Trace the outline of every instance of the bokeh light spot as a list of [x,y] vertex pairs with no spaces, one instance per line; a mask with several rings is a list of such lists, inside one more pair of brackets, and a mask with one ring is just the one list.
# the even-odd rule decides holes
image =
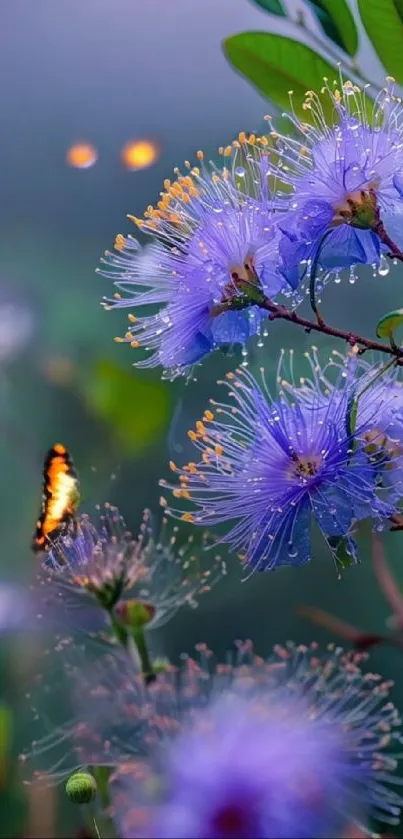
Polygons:
[[66,160],[69,165],[75,168],[88,168],[95,164],[98,156],[97,151],[94,146],[89,143],[83,142],[72,145],[67,151],[66,156]]
[[157,161],[160,155],[160,148],[156,141],[149,139],[143,139],[128,142],[123,148],[121,154],[121,158],[124,166],[130,170],[136,170],[149,167]]

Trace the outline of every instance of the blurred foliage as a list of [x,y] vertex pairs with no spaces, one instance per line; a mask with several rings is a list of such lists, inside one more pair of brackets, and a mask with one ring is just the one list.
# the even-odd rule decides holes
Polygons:
[[8,773],[13,733],[13,719],[11,710],[7,704],[3,702],[0,702],[0,790],[4,787],[7,779]]
[[152,444],[156,437],[166,432],[170,414],[170,392],[166,383],[159,381],[147,381],[139,371],[119,367],[112,361],[105,359],[97,359],[81,383],[83,401],[95,416],[110,425],[112,437],[121,453],[132,455],[144,450]]

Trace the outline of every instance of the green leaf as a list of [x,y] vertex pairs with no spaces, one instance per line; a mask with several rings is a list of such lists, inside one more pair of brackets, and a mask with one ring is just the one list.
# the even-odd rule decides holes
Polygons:
[[354,19],[346,0],[306,0],[313,9],[326,35],[352,57],[356,54],[358,46],[358,34]]
[[266,11],[276,15],[285,17],[286,13],[283,8],[279,0],[253,0],[254,2]]
[[[293,102],[296,113],[306,122],[311,121],[310,112],[302,109],[306,91],[320,87],[324,76],[328,77],[330,86],[338,74],[334,67],[310,48],[299,42],[282,36],[269,33],[252,31],[233,35],[224,40],[223,49],[230,63],[243,75],[257,87],[259,91],[281,108],[290,110],[289,94],[291,88],[294,92]],[[330,122],[334,122],[334,108],[330,98],[324,96],[322,102],[326,119]]]
[[378,322],[376,330],[376,333],[379,338],[391,338],[398,327],[403,324],[403,309],[398,309],[384,315]]
[[117,445],[123,452],[133,454],[141,452],[148,446],[154,443],[156,439],[165,429],[168,423],[170,414],[170,396],[168,388],[164,382],[147,379],[143,375],[139,377],[133,369],[122,369],[110,360],[100,360],[90,369],[82,384],[84,397],[90,410],[99,418],[110,425]]
[[377,53],[388,73],[395,77],[399,83],[403,85],[403,23],[396,6],[395,0],[358,0],[358,7],[364,27]]
[[403,23],[403,0],[393,0],[395,8],[398,13],[400,18],[402,21]]

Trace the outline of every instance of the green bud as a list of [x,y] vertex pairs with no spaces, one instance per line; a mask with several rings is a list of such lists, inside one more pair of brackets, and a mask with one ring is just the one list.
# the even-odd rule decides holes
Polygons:
[[170,662],[167,658],[161,657],[156,657],[152,662],[152,669],[155,674],[166,672],[170,667]]
[[87,804],[94,800],[97,794],[97,786],[95,778],[90,773],[82,771],[82,772],[73,773],[67,781],[65,787],[65,791],[67,796],[72,803],[79,804]]
[[118,619],[122,622],[124,626],[134,629],[142,628],[148,624],[154,618],[156,611],[155,607],[147,603],[132,599],[133,600],[121,601],[116,608],[116,612]]

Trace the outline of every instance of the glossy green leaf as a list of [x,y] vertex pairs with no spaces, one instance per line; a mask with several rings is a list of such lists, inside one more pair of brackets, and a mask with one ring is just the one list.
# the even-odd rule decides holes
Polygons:
[[396,329],[403,324],[403,309],[398,309],[384,315],[378,322],[376,330],[377,336],[381,338],[388,338],[392,337]]
[[167,426],[170,415],[170,395],[168,387],[164,382],[148,379],[136,373],[133,368],[123,369],[110,360],[101,360],[96,363],[83,383],[84,397],[90,410],[99,418],[110,425],[116,443],[122,451],[132,454],[140,452],[153,443]]
[[253,2],[262,8],[266,11],[276,15],[285,17],[286,13],[282,5],[279,0],[253,0]]
[[[328,77],[330,85],[338,75],[338,71],[328,62],[304,44],[282,36],[269,33],[252,31],[233,35],[224,40],[223,47],[226,56],[235,69],[243,75],[257,87],[259,91],[281,108],[288,110],[290,106],[289,95],[290,88],[294,93],[293,102],[296,113],[306,122],[310,120],[310,112],[302,109],[306,90],[320,87],[324,76]],[[323,107],[326,119],[334,121],[333,106],[328,97],[323,97]]]
[[403,85],[403,23],[394,0],[358,0],[358,7],[364,27],[377,53],[388,73],[392,75],[399,83]]
[[306,0],[313,9],[326,35],[352,57],[356,54],[358,46],[358,34],[354,19],[346,0]]

